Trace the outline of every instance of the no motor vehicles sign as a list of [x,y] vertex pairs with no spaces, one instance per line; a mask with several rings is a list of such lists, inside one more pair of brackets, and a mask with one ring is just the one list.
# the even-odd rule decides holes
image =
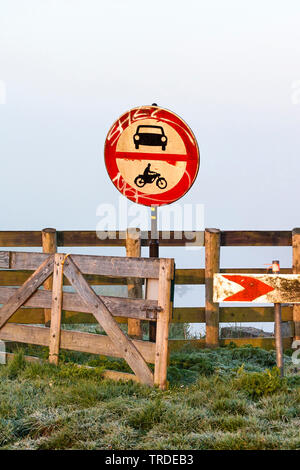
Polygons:
[[122,115],[113,125],[108,133],[105,144],[105,162],[108,173],[112,181],[118,190],[131,201],[148,206],[155,205],[159,206],[172,203],[180,198],[190,189],[196,178],[199,166],[199,152],[196,140],[191,130],[183,120],[175,114],[165,109],[154,106],[143,106],[131,110]]

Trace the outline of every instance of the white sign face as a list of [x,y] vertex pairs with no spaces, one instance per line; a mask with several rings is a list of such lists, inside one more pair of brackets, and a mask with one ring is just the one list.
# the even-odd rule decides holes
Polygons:
[[[182,161],[174,160],[174,155],[181,155],[186,153],[185,146],[183,141],[178,133],[169,125],[165,123],[161,126],[153,126],[153,120],[145,119],[132,124],[125,129],[117,143],[116,151],[120,158],[116,159],[118,169],[124,180],[128,184],[133,187],[137,184],[135,181],[138,174],[142,175],[150,161],[150,171],[158,173],[167,181],[165,187],[157,185],[148,184],[142,186],[144,194],[161,194],[175,187],[181,181],[187,165],[187,161]],[[147,146],[147,153],[145,153],[145,146],[138,143],[139,141],[144,143],[144,139],[148,138],[149,134],[156,134],[158,138],[166,136],[167,144],[165,150],[166,153],[162,156],[162,148],[158,146]],[[134,151],[134,159],[126,158],[131,156]]]

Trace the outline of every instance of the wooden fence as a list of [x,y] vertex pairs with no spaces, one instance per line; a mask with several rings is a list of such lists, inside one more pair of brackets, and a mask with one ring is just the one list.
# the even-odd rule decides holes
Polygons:
[[[169,237],[163,232],[159,232],[160,246],[177,247],[184,247],[192,242],[201,246],[205,246],[205,269],[177,269],[175,273],[175,285],[205,285],[205,307],[174,307],[171,323],[206,323],[206,338],[194,340],[169,340],[169,350],[179,350],[187,341],[197,348],[207,347],[214,347],[227,344],[232,341],[238,345],[250,344],[268,349],[275,347],[274,337],[246,338],[233,338],[219,339],[219,323],[248,322],[274,322],[273,307],[221,307],[213,302],[213,274],[217,272],[265,273],[267,269],[257,268],[249,268],[237,269],[229,267],[220,267],[220,251],[222,247],[261,246],[286,246],[291,247],[293,255],[293,267],[281,269],[281,274],[300,273],[300,228],[292,231],[222,231],[215,229],[206,229],[204,233],[196,232],[193,239],[182,237],[176,232],[171,232]],[[57,231],[53,229],[45,229],[41,231],[0,231],[0,247],[41,247],[45,253],[55,253],[58,247],[126,247],[127,256],[140,256],[141,246],[149,246],[150,233],[141,232],[139,238],[133,242],[127,232],[118,232],[108,233],[106,239],[103,232],[97,235],[95,231]],[[282,307],[282,322],[290,322],[292,329],[292,336],[284,338],[284,348],[290,348],[293,339],[300,339],[300,305]],[[19,309],[14,316],[14,322],[31,324],[49,322],[49,309],[32,308],[26,308],[26,316],[23,308]],[[85,277],[91,285],[129,285],[129,296],[135,297],[141,286],[134,283],[130,283],[128,279],[86,274]],[[12,271],[0,270],[0,286],[19,286],[33,273],[29,266],[26,271],[17,270]],[[94,322],[93,317],[80,312],[73,312],[66,308],[63,312],[62,323],[71,323]],[[140,327],[137,319],[129,319],[129,334],[138,336]],[[49,289],[52,282],[48,280],[44,288]],[[121,322],[127,322],[127,318],[117,318]],[[148,298],[152,298],[150,292]]]

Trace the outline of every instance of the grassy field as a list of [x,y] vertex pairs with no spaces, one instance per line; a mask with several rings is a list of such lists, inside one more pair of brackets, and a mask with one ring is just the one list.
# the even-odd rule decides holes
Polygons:
[[[275,364],[275,352],[251,347],[227,347],[212,351],[186,351],[172,355],[168,374],[170,385],[169,390],[165,392],[132,383],[113,382],[100,378],[103,368],[128,370],[124,362],[89,355],[63,353],[64,363],[58,367],[43,363],[25,363],[21,351],[9,365],[0,366],[0,449],[222,449],[300,449],[300,374],[291,363],[290,358],[286,356],[287,378],[283,380],[279,378]],[[94,369],[80,368],[74,364],[73,360],[96,367]],[[39,354],[47,354],[47,350],[39,350]]]

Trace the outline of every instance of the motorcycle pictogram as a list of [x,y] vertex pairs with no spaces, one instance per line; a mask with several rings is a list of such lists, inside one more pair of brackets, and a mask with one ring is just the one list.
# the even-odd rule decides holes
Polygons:
[[145,186],[147,184],[152,184],[156,179],[156,184],[159,189],[164,189],[167,187],[167,183],[166,179],[162,177],[159,173],[150,171],[150,163],[149,163],[144,171],[144,173],[137,176],[134,181],[137,187],[141,188]]

